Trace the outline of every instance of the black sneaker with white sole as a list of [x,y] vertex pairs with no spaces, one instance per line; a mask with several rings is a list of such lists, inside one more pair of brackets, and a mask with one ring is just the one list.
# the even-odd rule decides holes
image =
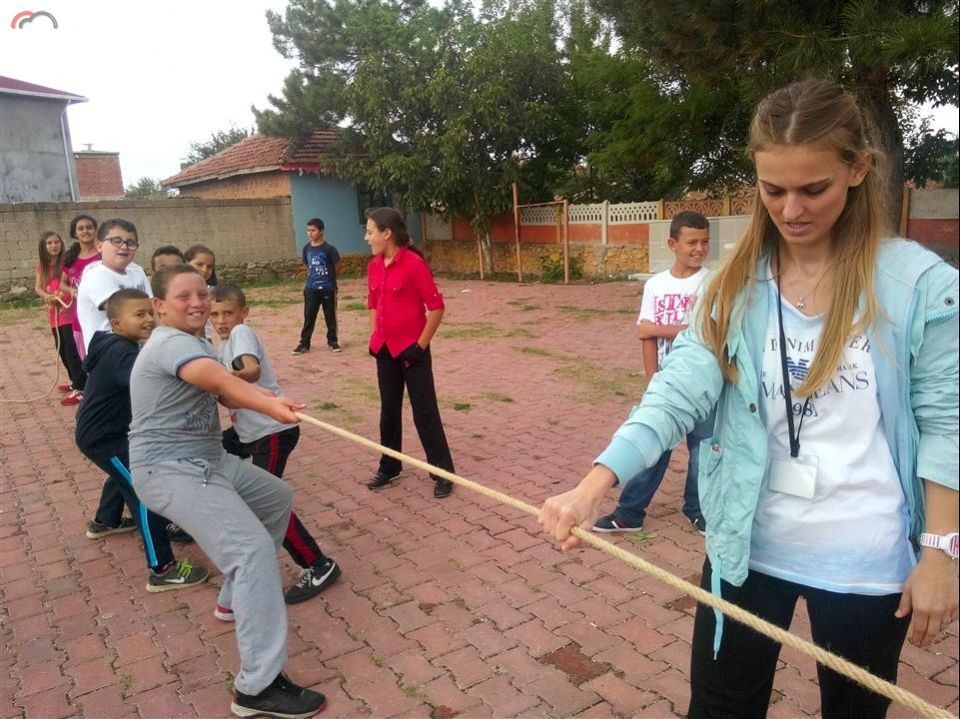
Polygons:
[[642,531],[643,528],[642,523],[635,525],[630,524],[622,520],[617,518],[615,514],[611,514],[600,518],[595,522],[592,528],[594,532],[609,533],[634,532]]
[[290,354],[297,355],[304,354],[310,352],[310,347],[306,345],[302,344],[298,344],[298,345]]
[[326,700],[323,694],[301,687],[290,680],[282,672],[262,691],[256,695],[247,695],[235,689],[231,710],[234,715],[241,717],[271,717],[279,719],[307,719],[326,708]]
[[400,472],[389,474],[379,470],[367,484],[369,490],[376,491],[381,489],[393,482],[399,477]]
[[301,570],[297,583],[285,593],[285,602],[290,605],[300,603],[311,599],[334,583],[342,571],[333,559],[326,558],[315,565]]
[[706,527],[707,529],[706,520],[701,516],[697,516],[699,517],[690,518],[691,523],[697,530],[702,536],[706,536]]
[[137,530],[137,526],[131,518],[125,516],[121,518],[120,524],[114,527],[101,524],[95,520],[89,521],[87,525],[86,537],[90,539],[98,539],[113,534],[132,532]]

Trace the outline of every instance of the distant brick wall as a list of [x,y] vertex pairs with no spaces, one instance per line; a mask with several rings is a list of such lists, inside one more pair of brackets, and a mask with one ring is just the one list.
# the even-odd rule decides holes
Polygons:
[[141,243],[135,262],[148,268],[152,250],[161,245],[171,244],[183,249],[200,242],[214,250],[218,265],[243,265],[249,263],[269,263],[297,257],[290,201],[284,198],[263,198],[255,200],[214,200],[186,199],[143,201],[115,201],[64,203],[32,203],[0,204],[0,293],[13,285],[33,287],[33,275],[37,260],[37,243],[42,230],[56,230],[69,245],[68,229],[71,218],[80,213],[89,214],[100,221],[116,217],[127,219],[136,225]]
[[123,198],[124,189],[118,153],[84,151],[74,153],[75,164],[80,198],[81,201],[93,201]]
[[290,197],[291,193],[289,178],[286,173],[280,171],[236,176],[225,179],[188,185],[180,189],[180,196],[207,199],[248,199],[270,197]]

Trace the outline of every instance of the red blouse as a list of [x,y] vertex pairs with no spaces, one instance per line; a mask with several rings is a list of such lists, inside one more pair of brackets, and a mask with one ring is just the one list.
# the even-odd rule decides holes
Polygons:
[[385,343],[391,356],[395,357],[418,340],[426,322],[425,308],[430,311],[444,308],[443,298],[424,259],[418,254],[402,246],[387,266],[382,255],[375,257],[368,266],[368,308],[376,311],[376,324],[370,339],[370,349],[375,355]]

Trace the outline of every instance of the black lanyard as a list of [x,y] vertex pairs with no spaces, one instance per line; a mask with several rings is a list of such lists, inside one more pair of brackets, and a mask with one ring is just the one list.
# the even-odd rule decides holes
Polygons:
[[782,299],[779,282],[779,277],[781,269],[779,247],[777,247],[777,273],[776,277],[778,306],[779,334],[779,345],[783,378],[784,393],[790,445],[790,457],[795,458],[799,457],[800,441],[800,433],[803,421],[810,402],[810,396],[806,398],[802,409],[799,423],[794,435],[794,422],[792,398],[786,351],[786,341],[783,322],[782,309]]

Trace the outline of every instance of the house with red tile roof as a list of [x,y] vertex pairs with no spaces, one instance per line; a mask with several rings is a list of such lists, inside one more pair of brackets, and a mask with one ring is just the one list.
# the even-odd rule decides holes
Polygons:
[[177,189],[181,197],[194,197],[206,199],[243,199],[273,197],[290,197],[298,248],[308,242],[305,228],[307,220],[317,217],[324,221],[326,229],[325,237],[343,254],[366,253],[370,250],[363,239],[365,221],[362,213],[371,206],[385,203],[364,189],[337,177],[330,160],[338,129],[317,129],[306,139],[299,141],[254,134],[202,161],[184,168],[177,174],[161,182],[165,187]]
[[73,104],[88,101],[83,96],[0,75],[0,197],[0,203],[75,201],[79,199],[76,170],[66,111]]

